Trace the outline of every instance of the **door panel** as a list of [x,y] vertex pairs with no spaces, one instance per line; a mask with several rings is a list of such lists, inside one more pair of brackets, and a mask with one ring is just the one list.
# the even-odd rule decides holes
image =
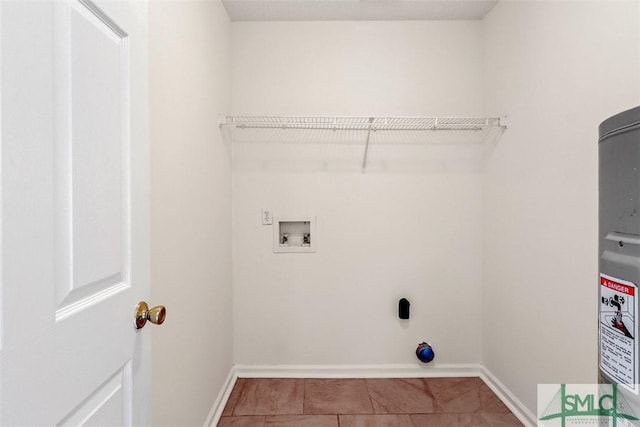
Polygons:
[[149,329],[133,329],[134,306],[149,295],[147,75],[147,7],[144,2],[74,1],[0,2],[1,58],[1,164],[2,280],[0,284],[0,425],[148,425],[148,399],[150,368]]
[[130,394],[128,387],[130,383],[130,372],[131,365],[127,364],[124,368],[120,370],[97,389],[90,395],[63,420],[58,425],[61,427],[69,427],[81,425],[86,426],[110,426],[126,424],[130,416],[125,411],[126,395]]
[[55,45],[61,53],[55,60],[55,83],[66,89],[59,91],[54,120],[61,127],[55,136],[56,205],[61,207],[56,212],[56,249],[59,253],[57,269],[56,294],[59,305],[55,318],[60,319],[109,297],[128,286],[129,258],[130,251],[129,214],[129,106],[128,102],[129,72],[128,68],[129,50],[127,34],[92,5],[83,3],[57,4],[57,27]]
[[81,3],[71,9],[71,74],[73,78],[71,97],[72,132],[71,137],[72,168],[73,232],[73,288],[79,288],[89,285],[101,283],[105,286],[113,286],[123,281],[123,248],[128,252],[127,224],[128,202],[122,199],[129,182],[125,175],[128,153],[126,141],[126,89],[128,81],[128,73],[124,73],[128,52],[126,35],[110,26]]

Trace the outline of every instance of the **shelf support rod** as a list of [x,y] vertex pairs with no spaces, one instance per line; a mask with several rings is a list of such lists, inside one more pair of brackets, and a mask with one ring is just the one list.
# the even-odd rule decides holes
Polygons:
[[374,121],[374,117],[369,117],[369,123],[367,133],[366,141],[363,159],[362,168],[362,172],[364,173],[366,169],[367,161],[368,149],[369,147],[370,137],[372,126],[372,122]]

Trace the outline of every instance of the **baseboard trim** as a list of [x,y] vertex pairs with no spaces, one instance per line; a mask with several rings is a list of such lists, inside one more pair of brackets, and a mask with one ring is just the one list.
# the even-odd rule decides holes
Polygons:
[[536,418],[508,388],[481,364],[436,364],[430,365],[400,364],[387,364],[385,365],[235,365],[231,368],[223,386],[205,422],[203,427],[216,427],[235,384],[238,378],[389,378],[426,378],[449,377],[465,377],[472,376],[481,378],[487,385],[526,427],[535,427],[537,423]]
[[216,427],[236,382],[238,377],[236,373],[236,367],[232,366],[218,395],[204,423],[204,427]]
[[533,427],[537,426],[537,418],[510,390],[487,369],[483,366],[481,369],[480,377],[487,385],[511,411],[526,427]]
[[478,364],[439,364],[421,366],[416,364],[391,364],[387,365],[236,365],[236,373],[239,378],[412,378],[445,377],[480,376],[482,366]]

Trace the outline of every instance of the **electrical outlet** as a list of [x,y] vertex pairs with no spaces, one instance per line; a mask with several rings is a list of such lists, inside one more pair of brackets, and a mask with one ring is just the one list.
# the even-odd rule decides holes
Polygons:
[[273,221],[272,213],[271,209],[262,208],[262,224],[265,225],[272,225]]

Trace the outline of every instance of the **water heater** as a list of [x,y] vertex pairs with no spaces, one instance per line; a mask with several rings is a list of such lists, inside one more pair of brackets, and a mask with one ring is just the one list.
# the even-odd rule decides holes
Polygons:
[[633,413],[640,414],[640,370],[639,321],[638,317],[640,273],[640,106],[612,116],[600,124],[599,132],[599,272],[598,284],[599,292],[599,379],[601,383],[617,383],[619,391],[630,405]]

